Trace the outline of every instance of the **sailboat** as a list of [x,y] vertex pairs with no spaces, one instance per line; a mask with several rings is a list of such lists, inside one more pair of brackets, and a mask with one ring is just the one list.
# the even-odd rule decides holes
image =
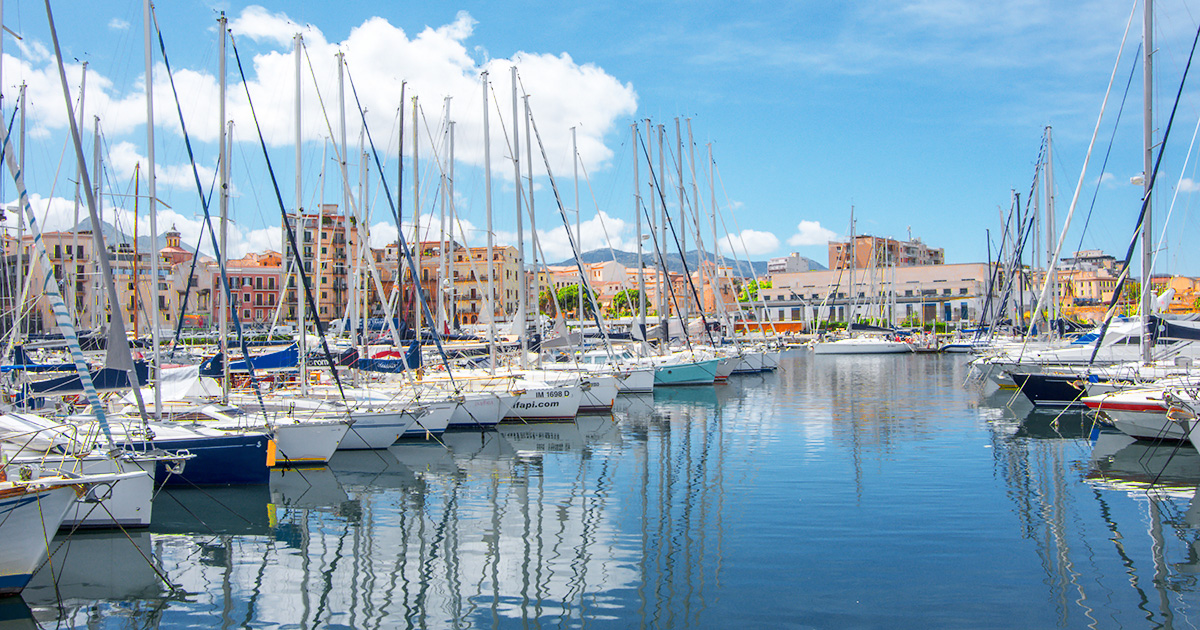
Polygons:
[[[854,321],[857,298],[852,298],[847,327],[849,336],[841,339],[816,342],[813,346],[813,353],[819,355],[880,354],[895,354],[912,352],[912,346],[905,342],[890,337],[895,332],[888,328],[858,324]],[[857,295],[856,260],[857,249],[854,229],[853,206],[851,212],[851,231],[848,250],[850,269],[849,285],[851,296]],[[872,245],[871,258],[872,269],[877,265],[877,256]]]

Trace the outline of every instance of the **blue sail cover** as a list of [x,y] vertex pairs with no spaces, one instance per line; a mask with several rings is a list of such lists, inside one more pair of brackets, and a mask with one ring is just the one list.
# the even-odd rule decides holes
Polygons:
[[403,357],[375,358],[359,358],[353,365],[356,369],[375,372],[398,373],[406,369],[415,369],[420,367],[422,359],[419,344],[414,340],[406,351]]
[[12,371],[43,372],[74,372],[76,368],[74,363],[36,364],[22,345],[16,345],[13,350],[13,364],[0,365],[0,373]]
[[[299,364],[299,352],[297,344],[293,344],[281,350],[249,357],[249,361],[256,371],[275,371],[297,369]],[[203,362],[200,367],[200,375],[219,379],[223,374],[224,353],[220,352]],[[232,360],[229,366],[230,373],[249,373],[248,359]]]
[[[38,396],[53,395],[59,396],[84,394],[84,390],[79,374],[71,374],[28,383],[29,394]],[[96,391],[112,391],[132,389],[128,371],[121,369],[108,367],[89,371]],[[149,371],[148,364],[144,361],[136,361],[135,367],[139,381],[143,384],[147,383],[149,378]]]

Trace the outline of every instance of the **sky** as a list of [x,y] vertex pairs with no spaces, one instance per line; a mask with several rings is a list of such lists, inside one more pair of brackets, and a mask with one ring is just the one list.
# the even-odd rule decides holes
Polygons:
[[[983,262],[999,250],[1011,207],[1027,208],[1047,125],[1051,131],[1056,239],[1077,196],[1061,253],[1094,248],[1124,259],[1141,202],[1141,190],[1130,181],[1142,171],[1141,7],[1127,1],[866,0],[862,2],[410,3],[352,0],[341,2],[165,3],[155,11],[172,74],[154,41],[154,124],[159,232],[175,225],[190,246],[201,242],[202,207],[179,116],[190,135],[200,187],[208,195],[218,168],[218,13],[229,17],[227,117],[233,121],[229,256],[281,248],[280,203],[290,212],[297,204],[294,39],[301,32],[300,206],[311,210],[320,202],[341,204],[346,181],[378,245],[396,238],[395,203],[406,229],[419,205],[426,238],[436,239],[442,199],[441,174],[453,168],[454,237],[476,246],[486,243],[487,180],[484,155],[490,153],[493,232],[497,243],[516,243],[517,194],[510,145],[515,131],[522,146],[521,177],[534,176],[533,206],[540,247],[551,262],[573,256],[559,207],[571,222],[580,208],[582,249],[634,249],[637,197],[645,213],[653,197],[647,150],[677,231],[695,248],[695,222],[680,223],[677,155],[683,147],[684,209],[701,214],[700,236],[707,250],[716,239],[725,253],[757,261],[795,251],[825,265],[828,241],[854,233],[920,240],[944,250],[947,263]],[[134,165],[147,165],[143,8],[139,0],[53,4],[71,98],[78,103],[82,61],[87,61],[83,142],[91,180],[95,117],[100,119],[104,217],[133,232]],[[43,3],[5,1],[2,88],[5,121],[11,119],[20,83],[27,83],[26,172],[34,212],[47,231],[74,224],[76,163],[69,141],[68,116]],[[1153,203],[1157,272],[1200,276],[1200,253],[1191,245],[1198,162],[1190,153],[1200,115],[1197,78],[1188,77],[1166,142]],[[1197,8],[1179,0],[1163,0],[1155,6],[1154,127],[1158,144],[1165,133],[1197,27]],[[512,67],[536,125],[532,165],[527,159],[523,99],[514,131]],[[346,176],[341,175],[337,52],[345,52]],[[397,148],[403,88],[404,182],[397,188]],[[664,128],[665,168],[660,169],[657,132],[646,135],[646,121]],[[484,143],[483,70],[489,74],[487,116],[490,142]],[[412,97],[419,105],[414,194]],[[9,207],[18,199],[10,178],[0,192]],[[144,200],[136,229],[150,233]],[[453,161],[446,138],[447,120],[454,124]],[[1054,248],[1042,232],[1039,261]],[[579,157],[577,178],[572,158],[572,127]],[[1082,167],[1096,133],[1087,172]]]

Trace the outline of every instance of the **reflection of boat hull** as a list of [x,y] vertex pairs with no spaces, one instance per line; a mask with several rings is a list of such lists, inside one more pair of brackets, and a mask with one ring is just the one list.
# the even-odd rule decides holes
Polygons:
[[1110,432],[1101,434],[1093,447],[1091,470],[1087,476],[1089,480],[1116,485],[1126,484],[1149,485],[1176,488],[1195,488],[1200,481],[1200,452],[1190,448],[1180,448],[1174,444],[1155,444],[1133,439],[1127,436]]
[[268,505],[271,500],[270,485],[264,484],[218,488],[172,488],[159,492],[155,500],[155,515],[149,532],[156,534],[249,535],[269,535],[272,530]]
[[22,594],[22,598],[36,610],[39,617],[43,611],[53,610],[56,619],[60,602],[67,611],[85,609],[96,604],[98,599],[123,602],[157,599],[163,596],[164,585],[153,566],[145,560],[152,557],[152,534],[147,531],[136,532],[93,532],[72,534],[66,544],[59,545],[65,537],[56,538],[51,544],[55,552],[50,561],[35,574]]

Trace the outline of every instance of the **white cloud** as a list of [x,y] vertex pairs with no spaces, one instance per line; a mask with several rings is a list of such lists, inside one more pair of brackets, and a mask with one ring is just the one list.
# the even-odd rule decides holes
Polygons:
[[[516,66],[553,169],[558,175],[571,172],[570,127],[576,127],[580,158],[594,171],[605,167],[615,154],[604,141],[620,122],[637,112],[637,96],[630,84],[621,82],[594,64],[577,62],[568,55],[518,51],[508,59],[491,59],[471,42],[477,21],[462,11],[449,23],[408,33],[382,18],[369,18],[353,28],[342,42],[330,42],[318,28],[298,24],[287,15],[254,6],[242,10],[228,25],[237,41],[264,138],[269,146],[286,151],[295,143],[293,35],[300,30],[304,39],[301,85],[303,106],[301,132],[306,151],[313,153],[328,135],[339,136],[336,53],[343,52],[378,151],[394,160],[397,113],[402,80],[407,81],[404,123],[406,146],[412,139],[411,97],[419,98],[421,161],[432,165],[435,147],[429,136],[438,138],[447,96],[456,131],[455,158],[463,166],[483,165],[483,113],[481,72],[488,71],[491,80],[489,118],[494,176],[511,183],[512,171],[504,138],[512,136],[511,67]],[[90,65],[86,77],[85,144],[90,145],[91,120],[99,115],[108,150],[105,158],[109,181],[129,182],[135,163],[145,164],[145,77],[120,86]],[[156,165],[159,197],[181,210],[174,217],[186,243],[200,234],[192,168],[182,150],[180,117],[165,65],[159,61],[153,71],[157,158],[175,162]],[[27,82],[29,103],[29,138],[61,138],[69,123],[54,57],[44,44],[28,37],[3,57],[6,98],[16,99],[15,84]],[[214,67],[174,68],[173,78],[206,193],[216,170],[215,143],[220,129],[217,110],[218,86]],[[235,81],[228,87],[227,114],[234,122],[236,149],[235,170],[244,154],[261,160],[245,87]],[[279,249],[269,232],[231,230],[230,255],[264,246]],[[362,125],[349,79],[346,83],[347,136],[354,142]],[[69,229],[74,202],[55,198],[51,211],[59,229]],[[549,256],[567,256],[562,231],[549,230],[545,247]],[[82,66],[76,61],[65,66],[73,99],[78,99]],[[603,247],[603,231],[594,225],[598,238],[585,229],[584,249]],[[486,236],[480,227],[464,222],[471,244],[481,244]],[[373,232],[372,241],[391,239],[383,221]],[[238,76],[231,49],[229,71],[231,79]],[[626,231],[621,222],[609,218],[611,230]],[[173,38],[168,25],[165,35],[170,55]],[[536,145],[537,172],[545,171]],[[278,223],[273,211],[267,214],[267,224]],[[291,169],[273,156],[276,168]]]
[[1179,183],[1179,191],[1183,193],[1190,193],[1200,191],[1200,183],[1190,178],[1183,178]]
[[108,27],[113,30],[128,30],[131,24],[127,21],[119,18],[112,18],[108,24]]
[[787,243],[793,247],[824,245],[830,241],[837,238],[837,234],[831,230],[823,227],[816,221],[800,221],[797,227],[797,233],[788,238]]
[[780,246],[780,241],[773,233],[744,228],[740,234],[729,234],[719,242],[722,254],[734,254],[739,257],[758,257],[772,253]]

